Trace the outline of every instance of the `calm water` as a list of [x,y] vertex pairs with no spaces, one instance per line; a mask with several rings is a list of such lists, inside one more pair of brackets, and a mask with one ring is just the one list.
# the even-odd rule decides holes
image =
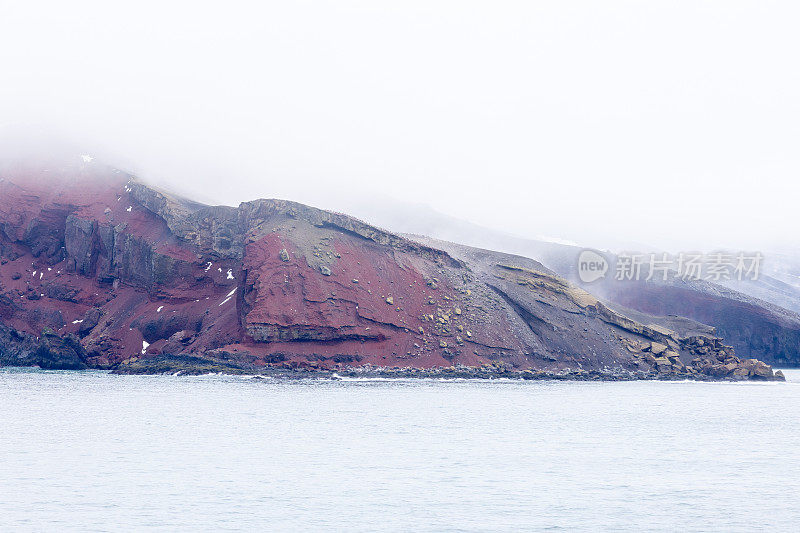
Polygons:
[[800,530],[800,372],[789,371],[787,384],[670,383],[452,382],[421,381],[367,382],[276,382],[227,377],[115,376],[103,373],[47,372],[0,368],[0,530],[276,530],[486,531],[535,530],[691,531]]

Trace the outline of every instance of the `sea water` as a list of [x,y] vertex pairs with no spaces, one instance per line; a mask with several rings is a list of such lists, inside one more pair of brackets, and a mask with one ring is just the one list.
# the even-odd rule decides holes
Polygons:
[[0,531],[240,530],[305,531],[701,531],[800,530],[800,371],[786,371],[788,383],[446,381],[442,380],[284,380],[229,377],[116,376],[108,373],[0,369]]

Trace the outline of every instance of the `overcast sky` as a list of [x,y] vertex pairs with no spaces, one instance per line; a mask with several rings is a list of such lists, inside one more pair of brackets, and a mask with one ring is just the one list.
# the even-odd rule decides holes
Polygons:
[[[39,3],[0,0],[0,136],[65,139],[113,164],[129,167],[150,180],[210,202],[233,204],[258,197],[283,197],[343,211],[366,201],[425,203],[438,211],[523,236],[551,236],[602,246],[603,238],[644,242],[676,249],[724,245],[749,249],[797,245],[800,222],[800,82],[797,2],[566,1],[289,1],[249,3],[85,2]],[[0,152],[13,155],[14,145],[5,143]]]

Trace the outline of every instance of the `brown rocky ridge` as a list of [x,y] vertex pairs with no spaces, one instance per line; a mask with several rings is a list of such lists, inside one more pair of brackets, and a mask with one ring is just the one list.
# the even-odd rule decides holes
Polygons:
[[0,364],[76,369],[99,368],[121,372],[204,372],[441,376],[582,379],[683,379],[776,380],[783,376],[759,360],[738,358],[713,331],[678,332],[643,314],[631,318],[570,283],[532,259],[446,243],[411,240],[346,216],[283,200],[257,200],[234,207],[204,205],[164,193],[119,170],[80,160],[68,165],[6,163],[0,171]]
[[[604,278],[587,283],[581,280],[577,271],[578,257],[584,249],[576,244],[522,238],[483,227],[417,206],[395,204],[365,207],[357,202],[352,207],[358,212],[413,239],[435,244],[431,237],[534,258],[560,276],[592,293],[627,316],[647,322],[652,320],[671,329],[676,326],[682,336],[689,335],[688,329],[698,329],[725,339],[742,359],[756,358],[770,364],[786,367],[800,367],[800,256],[797,251],[764,251],[757,279],[750,276],[739,279],[734,274],[727,278],[684,279],[672,270],[666,280],[657,275],[648,281],[648,265],[644,263],[639,279],[619,281],[614,270],[616,254],[608,251],[594,250],[605,258],[611,268]],[[660,258],[663,250],[626,248],[618,242],[615,249],[647,258],[651,252]],[[721,250],[734,258],[741,250]],[[415,217],[403,217],[404,213],[414,208]],[[609,247],[600,241],[603,250]]]

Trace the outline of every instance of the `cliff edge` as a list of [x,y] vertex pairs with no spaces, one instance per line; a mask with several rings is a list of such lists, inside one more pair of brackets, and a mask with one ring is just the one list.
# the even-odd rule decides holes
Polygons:
[[451,368],[482,375],[517,373],[529,377],[708,379],[782,379],[760,360],[740,360],[722,340],[709,334],[686,336],[646,320],[629,318],[530,259],[452,244],[408,239],[350,217],[283,200],[258,200],[233,207],[203,205],[159,191],[122,171],[81,160],[68,165],[5,164],[0,171],[0,365],[37,365],[47,368],[111,368],[121,372],[215,370],[255,372],[265,368],[335,371],[433,372]]

